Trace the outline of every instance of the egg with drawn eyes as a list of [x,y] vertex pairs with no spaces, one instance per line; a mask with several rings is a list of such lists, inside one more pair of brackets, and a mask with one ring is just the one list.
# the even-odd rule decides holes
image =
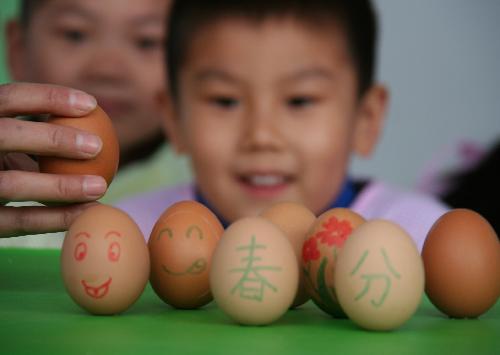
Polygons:
[[209,282],[209,270],[213,252],[224,230],[218,218],[205,206],[195,201],[181,201],[167,208],[157,221],[151,233],[148,244],[151,258],[151,271],[150,282],[157,295],[166,303],[174,307],[182,309],[194,309],[209,303],[212,299]]
[[87,209],[72,223],[64,239],[61,255],[61,270],[64,284],[67,291],[73,300],[84,309],[93,314],[107,315],[121,313],[130,307],[141,295],[147,283],[149,276],[149,256],[145,240],[140,230],[134,221],[124,212],[116,208],[105,205],[97,205]]

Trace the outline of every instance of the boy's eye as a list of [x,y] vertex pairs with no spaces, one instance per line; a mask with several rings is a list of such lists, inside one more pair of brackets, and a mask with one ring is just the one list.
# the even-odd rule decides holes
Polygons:
[[287,104],[288,106],[298,108],[306,106],[312,103],[312,98],[304,96],[295,96],[297,97],[292,97],[287,100]]
[[221,107],[222,108],[233,108],[237,106],[238,104],[238,100],[234,98],[228,97],[215,97],[210,100],[210,101],[217,106]]
[[314,99],[312,97],[304,96],[297,96],[287,99],[287,105],[292,108],[302,108],[310,105],[314,103]]
[[139,49],[144,50],[158,49],[162,47],[162,41],[158,39],[150,37],[142,37],[136,40],[136,45]]
[[69,42],[76,43],[81,43],[85,40],[87,36],[86,35],[83,31],[75,30],[63,30],[62,33],[63,38]]

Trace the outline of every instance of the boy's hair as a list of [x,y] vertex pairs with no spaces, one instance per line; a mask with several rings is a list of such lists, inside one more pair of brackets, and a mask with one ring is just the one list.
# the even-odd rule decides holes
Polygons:
[[358,95],[362,96],[373,83],[376,55],[377,29],[377,22],[376,15],[370,0],[219,0],[178,0],[173,3],[167,31],[166,57],[169,80],[169,87],[174,98],[178,97],[178,78],[179,72],[186,59],[187,53],[194,37],[207,26],[227,17],[237,17],[250,21],[259,23],[272,17],[291,17],[300,21],[309,26],[320,27],[324,28],[338,23],[345,32],[349,50],[358,78]]
[[19,6],[19,15],[20,21],[23,27],[26,28],[29,26],[33,13],[46,1],[44,0],[21,0]]

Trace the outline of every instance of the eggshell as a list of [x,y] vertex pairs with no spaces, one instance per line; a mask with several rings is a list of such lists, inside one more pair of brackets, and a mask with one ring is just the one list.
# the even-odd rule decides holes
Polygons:
[[412,239],[401,227],[391,222],[383,220],[371,220],[358,227],[346,242],[337,260],[335,272],[335,286],[340,304],[342,308],[351,320],[361,327],[370,330],[389,330],[397,328],[410,319],[417,309],[422,299],[424,288],[424,272],[423,263],[417,248]]
[[220,222],[214,214],[203,205],[195,201],[183,201],[170,206],[160,217],[153,229],[148,243],[151,260],[151,271],[150,282],[157,295],[165,302],[177,308],[186,309],[201,307],[212,300],[209,283],[209,271],[213,252],[218,241],[224,230]]
[[86,116],[78,118],[74,118],[54,117],[49,120],[50,123],[77,128],[97,135],[101,138],[103,146],[100,152],[95,158],[83,160],[79,159],[72,159],[57,157],[40,156],[38,161],[39,163],[40,172],[46,173],[57,174],[99,175],[105,179],[109,187],[117,170],[119,162],[119,146],[117,137],[111,121],[107,114],[99,107]]
[[355,228],[364,223],[365,219],[354,211],[346,208],[335,208],[327,211],[320,215],[309,231],[308,236],[303,246],[301,263],[302,267],[302,273],[306,281],[305,285],[307,291],[317,306],[327,313],[335,317],[344,318],[346,317],[337,300],[334,283],[334,274],[336,261],[338,256],[342,249],[345,242]]
[[235,222],[227,228],[215,250],[210,271],[210,282],[215,301],[222,310],[238,323],[249,325],[261,325],[268,324],[278,319],[285,313],[292,303],[298,287],[298,271],[296,258],[292,246],[282,231],[271,222],[261,217],[246,217]]
[[474,211],[465,209],[456,209],[446,213],[437,220],[429,232],[423,247],[422,254],[424,262],[426,278],[426,293],[433,304],[444,313],[451,317],[462,318],[474,318],[480,316],[493,306],[500,296],[500,245],[497,235],[487,220]]
[[[288,238],[295,252],[298,266],[299,266],[302,258],[302,248],[306,237],[309,230],[316,219],[315,215],[307,208],[300,204],[292,202],[279,202],[271,206],[262,212],[261,216],[271,221],[283,231]],[[310,298],[306,290],[304,275],[299,271],[299,287],[291,308],[300,306]]]
[[128,308],[139,298],[147,283],[149,275],[149,256],[146,243],[140,230],[134,221],[124,212],[116,208],[105,205],[97,205],[87,209],[73,222],[68,231],[63,243],[61,255],[61,269],[64,284],[68,293],[75,302],[91,313],[98,314],[114,314],[122,312]]

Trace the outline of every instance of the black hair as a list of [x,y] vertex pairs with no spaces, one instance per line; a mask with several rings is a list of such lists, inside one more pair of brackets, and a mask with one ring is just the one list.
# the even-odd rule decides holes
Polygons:
[[19,6],[19,15],[21,24],[24,28],[28,27],[31,21],[33,14],[45,1],[46,0],[21,0]]
[[450,190],[444,193],[442,200],[454,208],[467,208],[476,211],[489,221],[500,239],[500,214],[498,206],[498,202],[500,198],[499,176],[498,169],[500,166],[500,139],[499,139],[478,165],[466,171],[453,174],[448,178],[452,186]]
[[220,0],[177,0],[173,2],[167,27],[166,62],[171,94],[175,99],[178,94],[178,78],[179,72],[186,59],[187,54],[194,37],[206,26],[226,17],[236,16],[256,22],[260,22],[271,17],[280,17],[289,16],[305,23],[316,27],[334,24],[339,24],[345,32],[349,49],[358,78],[358,95],[362,96],[373,83],[376,63],[377,21],[376,15],[370,0]]

